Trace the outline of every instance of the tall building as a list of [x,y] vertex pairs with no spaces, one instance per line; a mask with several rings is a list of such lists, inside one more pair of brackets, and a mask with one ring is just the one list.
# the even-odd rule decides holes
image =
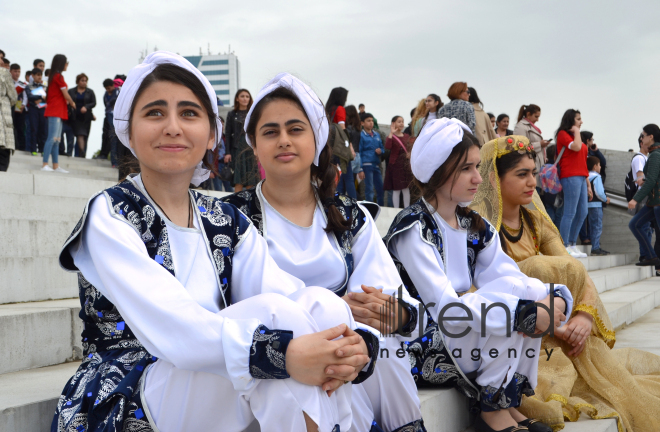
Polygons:
[[183,56],[203,73],[210,82],[219,98],[225,106],[233,105],[233,99],[235,94],[240,87],[240,63],[237,57],[232,53],[227,54],[190,56]]

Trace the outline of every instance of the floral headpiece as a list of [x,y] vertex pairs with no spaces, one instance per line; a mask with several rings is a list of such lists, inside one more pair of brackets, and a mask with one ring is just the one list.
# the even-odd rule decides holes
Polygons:
[[[497,145],[498,149],[497,153],[497,157],[500,157],[509,153],[516,151],[521,154],[532,153],[534,150],[533,146],[529,142],[529,141],[526,137],[518,136],[508,136],[498,140]],[[504,148],[501,148],[501,144],[504,144]]]

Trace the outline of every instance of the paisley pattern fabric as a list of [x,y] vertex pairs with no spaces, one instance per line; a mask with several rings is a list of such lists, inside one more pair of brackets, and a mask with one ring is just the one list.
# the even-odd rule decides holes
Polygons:
[[[455,387],[471,400],[471,404],[474,408],[477,401],[485,397],[483,390],[474,380],[477,375],[463,373],[458,366],[446,346],[438,325],[427,310],[428,324],[423,335],[411,342],[406,342],[413,377],[419,387]],[[420,199],[397,215],[384,239],[387,247],[393,237],[419,224],[420,234],[423,241],[437,249],[443,260],[443,265],[447,266],[441,231],[424,201]],[[471,218],[458,216],[459,226],[467,231],[467,257],[471,280],[473,280],[477,257],[480,251],[491,244],[496,239],[494,228],[484,219],[485,229],[478,231],[471,229]],[[408,292],[421,303],[425,304],[403,265],[396,257],[392,257]],[[520,314],[521,321],[514,323],[517,329],[536,321],[535,308],[528,307],[525,314]],[[488,409],[489,399],[481,404],[482,409]],[[491,395],[499,397],[504,393],[497,394],[497,390]],[[509,401],[520,401],[509,395]],[[522,310],[524,303],[518,306],[518,311]],[[527,378],[520,375],[520,380]]]
[[518,407],[522,402],[522,396],[534,396],[534,390],[529,383],[528,378],[521,374],[514,372],[514,376],[506,387],[497,388],[490,386],[481,387],[481,411],[496,411],[513,407]]
[[[148,353],[125,322],[114,304],[78,273],[81,311],[79,315],[83,322],[82,342],[84,361],[66,385],[59,399],[51,428],[51,432],[114,431],[148,432],[152,430],[145,416],[140,397],[140,381],[147,366],[158,359]],[[198,221],[211,255],[218,284],[223,295],[223,308],[228,306],[231,299],[231,274],[233,253],[250,227],[250,221],[234,207],[212,198],[190,190],[191,198],[197,207]],[[129,179],[103,192],[108,200],[114,216],[132,226],[144,242],[149,256],[175,276],[166,225],[147,199]],[[261,325],[255,333],[250,359],[250,370],[260,375],[255,378],[289,378],[283,366],[284,353],[292,336],[291,332],[268,329]],[[65,270],[78,271],[68,250],[68,246],[81,235],[91,203],[100,193],[90,199],[80,220],[67,240],[60,255],[60,264]]]
[[[419,419],[393,430],[392,432],[426,432],[426,427],[425,429],[424,423],[422,419]],[[373,432],[373,428],[372,426],[372,430]]]

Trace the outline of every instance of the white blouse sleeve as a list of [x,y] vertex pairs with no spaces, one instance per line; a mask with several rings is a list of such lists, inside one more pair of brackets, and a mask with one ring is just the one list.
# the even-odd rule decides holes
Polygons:
[[[362,293],[361,284],[383,289],[383,293],[398,297],[398,290],[403,284],[395,265],[378,231],[375,223],[368,210],[361,206],[360,207],[366,216],[366,222],[362,230],[354,240],[352,246],[352,251],[354,262],[354,269],[348,283],[347,291]],[[409,305],[417,310],[419,316],[425,316],[419,308],[421,304],[409,294],[406,288],[402,286],[402,300]]]
[[[532,300],[537,302],[543,299],[549,294],[550,286],[537,279],[529,277],[522,273],[514,260],[505,253],[501,247],[499,233],[495,233],[495,236],[490,244],[479,253],[475,267],[474,284],[480,293],[492,289],[500,291],[502,287],[495,285],[488,285],[489,282],[504,278],[513,278],[521,282],[508,285],[511,291],[505,291],[524,300]],[[572,310],[573,300],[570,291],[565,285],[555,284],[554,288],[559,291],[566,304],[566,317],[569,318]],[[565,324],[566,320],[560,324]]]
[[442,261],[437,249],[422,240],[418,222],[415,226],[395,236],[390,243],[390,249],[394,255],[402,263],[420,295],[425,302],[432,317],[437,321],[441,311],[446,305],[454,304],[443,315],[443,325],[451,334],[458,334],[470,327],[476,331],[480,331],[482,318],[482,304],[487,308],[495,303],[501,303],[505,305],[509,313],[501,307],[494,307],[486,313],[486,334],[502,336],[506,335],[508,329],[513,330],[516,309],[520,298],[513,294],[517,280],[513,278],[502,278],[490,282],[474,293],[469,293],[459,297],[446,275]]
[[[129,224],[111,216],[106,196],[102,195],[93,201],[80,239],[69,247],[75,264],[85,278],[115,305],[138,339],[151,354],[170,362],[180,369],[213,373],[231,380],[237,389],[250,385],[254,380],[249,379],[248,362],[254,331],[262,323],[256,318],[230,319],[203,308],[191,297],[184,286],[164,268],[148,256],[144,243]],[[240,250],[250,244],[254,249],[250,253],[262,258],[264,252],[263,243],[252,239],[258,236],[252,228],[237,251],[237,262],[244,261],[245,253]],[[271,263],[265,263],[265,258],[260,265],[250,266],[250,271],[256,274],[247,282],[255,285],[260,280],[267,280],[263,273],[272,269]],[[241,292],[244,288],[257,293],[259,286],[246,287],[238,282],[233,292]],[[232,279],[245,275],[239,270]],[[287,286],[280,278],[281,286]],[[237,268],[248,266],[238,264]]]

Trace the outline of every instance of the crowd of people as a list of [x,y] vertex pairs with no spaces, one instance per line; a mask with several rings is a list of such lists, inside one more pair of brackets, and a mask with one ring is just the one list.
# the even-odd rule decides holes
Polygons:
[[[620,429],[646,432],[660,429],[659,357],[636,349],[612,351],[616,333],[575,245],[586,218],[593,254],[607,254],[600,247],[605,168],[592,134],[582,130],[581,112],[569,108],[564,114],[553,139],[544,139],[537,124],[541,111],[537,105],[522,105],[513,134],[508,134],[508,115],[489,116],[474,90],[465,83],[452,83],[447,105],[434,93],[419,102],[407,127],[402,116],[392,117],[388,134],[362,104],[346,106],[348,90],[335,87],[325,104],[303,81],[287,73],[277,75],[253,98],[248,90],[240,89],[225,123],[218,115],[217,97],[208,79],[183,57],[167,52],[154,52],[129,72],[119,91],[109,84],[106,96],[115,103],[109,118],[116,143],[135,158],[138,168],[118,184],[94,195],[58,258],[63,268],[79,273],[84,359],[58,399],[52,430],[206,430],[221,423],[226,430],[242,431],[256,419],[265,430],[425,431],[417,389],[421,387],[455,387],[470,399],[478,432],[550,431],[587,413],[594,418],[616,417]],[[643,128],[639,153],[631,162],[632,193],[628,208],[639,210],[629,224],[644,251],[641,265],[657,265],[659,258],[651,246],[647,228],[660,214],[660,128],[652,123]],[[61,76],[68,63],[57,56],[50,74],[59,106],[85,107],[85,88],[70,95]],[[386,198],[402,208],[382,240],[374,223],[379,209],[358,199],[361,192],[366,200],[383,205]],[[60,135],[62,117],[45,115],[50,126],[43,154],[49,156]],[[189,186],[235,187],[235,193],[217,200]],[[0,70],[1,97],[15,89]]]
[[[0,172],[8,169],[11,154],[14,149],[28,152],[35,156],[42,155],[42,170],[67,174],[66,170],[59,165],[59,156],[72,156],[84,158],[87,156],[87,145],[92,123],[97,120],[93,111],[97,103],[95,92],[88,85],[89,77],[83,72],[78,74],[75,79],[75,86],[70,88],[64,78],[63,72],[67,71],[69,63],[66,55],[56,54],[47,69],[45,60],[38,58],[34,60],[32,66],[23,72],[20,64],[12,63],[5,55],[4,51],[0,50],[0,73],[3,77],[3,88],[0,97],[4,109],[3,142],[0,146]],[[110,156],[113,167],[118,167],[121,158],[130,155],[119,146],[114,130],[113,121],[114,104],[126,76],[121,74],[112,79],[105,79],[103,83],[106,91],[103,96],[105,111],[102,129],[102,142],[101,151],[95,158],[106,159]]]

